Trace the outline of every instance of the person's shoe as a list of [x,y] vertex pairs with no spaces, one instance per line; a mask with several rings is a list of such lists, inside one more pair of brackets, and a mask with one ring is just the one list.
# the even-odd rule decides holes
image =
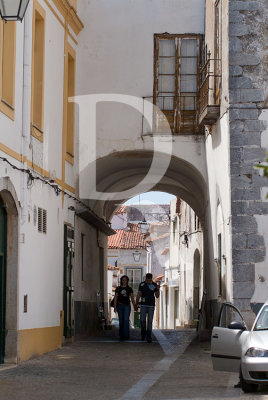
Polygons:
[[146,335],[141,335],[141,340],[144,341],[146,337]]
[[147,338],[147,343],[152,343],[152,339],[151,338]]
[[238,383],[234,385],[234,388],[241,388],[241,382],[239,381]]

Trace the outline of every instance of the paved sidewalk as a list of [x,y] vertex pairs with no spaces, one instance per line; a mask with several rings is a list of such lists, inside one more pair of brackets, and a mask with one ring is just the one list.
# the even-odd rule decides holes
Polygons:
[[253,395],[244,395],[242,391],[233,387],[238,378],[236,374],[213,372],[210,358],[209,343],[201,344],[196,340],[192,341],[195,335],[194,331],[164,331],[155,331],[155,338],[151,344],[139,341],[139,332],[132,330],[132,340],[125,342],[120,342],[115,338],[116,332],[105,332],[102,337],[92,338],[65,346],[61,349],[21,364],[11,369],[0,368],[0,400],[141,400],[210,399],[268,399],[268,389]]

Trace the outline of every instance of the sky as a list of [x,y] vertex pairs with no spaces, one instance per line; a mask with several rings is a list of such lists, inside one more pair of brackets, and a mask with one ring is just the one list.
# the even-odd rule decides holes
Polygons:
[[141,194],[130,199],[126,202],[124,203],[125,205],[140,204],[170,204],[170,201],[176,197],[167,193],[154,191],[152,191],[142,194]]

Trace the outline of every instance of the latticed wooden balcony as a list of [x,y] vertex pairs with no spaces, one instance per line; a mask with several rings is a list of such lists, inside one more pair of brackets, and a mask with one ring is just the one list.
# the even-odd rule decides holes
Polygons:
[[[147,113],[150,117],[149,124],[143,119],[143,134],[150,133],[162,133],[164,134],[170,132],[173,134],[197,134],[201,133],[198,118],[198,93],[193,93],[183,96],[157,96],[157,98],[149,97],[144,98],[146,101]],[[152,127],[149,127],[150,123]],[[153,106],[154,103],[156,107]]]

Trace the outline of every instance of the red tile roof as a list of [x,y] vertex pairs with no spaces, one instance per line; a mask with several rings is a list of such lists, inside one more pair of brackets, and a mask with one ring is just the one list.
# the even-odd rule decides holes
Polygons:
[[107,265],[107,269],[110,270],[120,270],[120,268],[115,266],[109,265]]
[[140,231],[138,224],[134,224],[128,223],[127,228],[129,229],[127,230],[115,230],[116,232],[117,233],[108,237],[108,248],[111,249],[146,249],[146,244],[145,237]]
[[115,211],[114,215],[122,214],[126,213],[126,206],[121,206]]
[[154,282],[159,281],[161,281],[164,277],[166,275],[160,275],[156,277],[153,279]]

